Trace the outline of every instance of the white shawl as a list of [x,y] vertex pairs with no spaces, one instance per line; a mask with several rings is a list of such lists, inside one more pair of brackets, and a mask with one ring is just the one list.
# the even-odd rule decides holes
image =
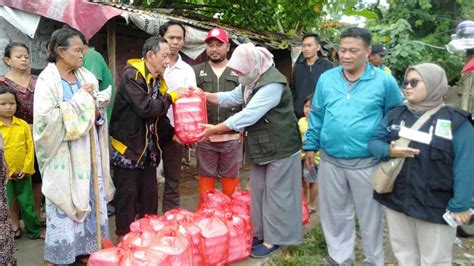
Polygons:
[[[95,102],[93,97],[83,89],[79,89],[69,101],[63,101],[63,91],[60,75],[55,63],[49,63],[39,76],[36,85],[34,97],[34,112],[33,135],[38,162],[43,181],[42,191],[46,198],[67,214],[71,219],[77,222],[83,222],[91,209],[89,202],[90,179],[92,171],[91,152],[91,146],[89,132],[95,122],[95,106],[104,106],[103,102]],[[105,187],[106,201],[113,199],[114,189],[110,176],[109,163],[108,135],[107,122],[97,127],[99,146],[101,157],[100,159]],[[98,82],[94,75],[83,67],[74,71],[81,84],[92,83],[98,99],[110,99],[110,90],[100,92],[98,90]]]

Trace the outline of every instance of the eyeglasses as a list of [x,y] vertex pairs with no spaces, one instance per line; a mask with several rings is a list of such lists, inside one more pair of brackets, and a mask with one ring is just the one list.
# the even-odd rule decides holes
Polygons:
[[403,87],[406,88],[407,88],[409,84],[411,88],[413,88],[417,87],[418,83],[423,80],[415,79],[410,79],[412,80],[407,80],[403,81]]

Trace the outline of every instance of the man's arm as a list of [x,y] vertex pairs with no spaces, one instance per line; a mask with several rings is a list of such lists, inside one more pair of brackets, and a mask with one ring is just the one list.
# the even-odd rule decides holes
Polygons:
[[146,92],[146,88],[143,88],[144,85],[140,83],[132,77],[126,74],[123,81],[124,83],[122,87],[124,89],[123,93],[125,93],[127,100],[132,108],[138,116],[145,119],[150,118],[157,117],[166,113],[170,106],[172,102],[171,96],[162,97],[152,100]]
[[309,127],[305,135],[305,140],[303,144],[303,150],[308,151],[318,151],[320,148],[320,135],[324,118],[325,109],[323,100],[325,99],[323,95],[324,91],[324,84],[323,86],[324,81],[320,79],[317,85],[315,95],[313,96],[310,114],[309,115]]

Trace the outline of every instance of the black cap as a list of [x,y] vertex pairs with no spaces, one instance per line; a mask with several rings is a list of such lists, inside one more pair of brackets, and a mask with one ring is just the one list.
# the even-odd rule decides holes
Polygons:
[[385,56],[390,54],[390,53],[383,45],[379,44],[374,44],[376,45],[372,45],[372,49],[371,54],[378,54],[382,56]]

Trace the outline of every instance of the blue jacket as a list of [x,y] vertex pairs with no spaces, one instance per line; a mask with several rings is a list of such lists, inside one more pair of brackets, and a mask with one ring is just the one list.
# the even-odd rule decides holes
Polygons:
[[313,100],[309,120],[309,128],[306,134],[303,149],[307,151],[315,151],[322,149],[332,157],[346,159],[370,157],[367,146],[369,140],[373,134],[376,127],[389,109],[395,106],[402,105],[403,97],[394,78],[370,64],[366,63],[364,72],[358,81],[350,86],[344,77],[341,66],[327,71],[320,77]]

